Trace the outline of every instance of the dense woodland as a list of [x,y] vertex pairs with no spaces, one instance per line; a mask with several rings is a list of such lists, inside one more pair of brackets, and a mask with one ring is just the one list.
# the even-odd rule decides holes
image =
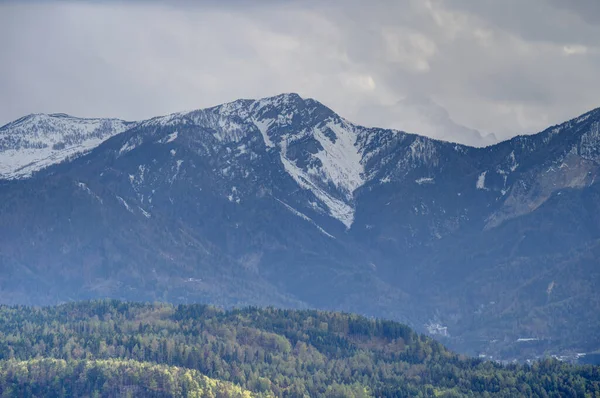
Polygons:
[[448,351],[441,344],[398,323],[341,313],[253,308],[228,311],[202,305],[137,304],[114,301],[95,301],[43,308],[0,306],[0,390],[3,396],[162,396],[235,397],[241,396],[326,397],[356,397],[379,396],[392,397],[437,396],[448,397],[473,396],[600,397],[600,367],[575,366],[553,360],[546,360],[530,365],[503,365],[459,356]]
[[132,360],[73,360],[67,361],[60,359],[46,358],[24,361],[10,360],[0,362],[0,374],[2,374],[2,396],[15,397],[41,396],[46,397],[112,396],[125,397],[133,396],[150,397],[238,397],[242,398],[254,396],[249,391],[245,391],[231,383],[211,379],[194,370],[170,366],[139,362]]

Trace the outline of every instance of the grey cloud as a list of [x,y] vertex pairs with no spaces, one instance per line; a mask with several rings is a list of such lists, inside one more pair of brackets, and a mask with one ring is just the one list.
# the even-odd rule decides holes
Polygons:
[[493,0],[448,0],[447,4],[454,9],[480,17],[482,21],[494,27],[531,41],[552,42],[559,44],[569,44],[575,42],[599,45],[596,37],[589,35],[597,31],[597,26],[583,22],[598,12],[588,14],[587,11],[592,11],[600,3],[595,2],[596,6],[592,5],[594,0],[587,1],[535,0],[522,1],[518,0],[504,0],[500,2]]
[[552,4],[558,7],[571,12],[577,15],[582,19],[591,24],[596,24],[600,22],[600,3],[596,0],[573,0],[569,1],[559,0],[550,0]]

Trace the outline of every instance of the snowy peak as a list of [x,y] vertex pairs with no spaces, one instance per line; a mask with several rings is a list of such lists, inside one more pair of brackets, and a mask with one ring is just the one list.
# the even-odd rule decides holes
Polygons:
[[[282,133],[287,128],[301,128],[313,125],[322,120],[327,116],[335,115],[333,111],[314,100],[301,98],[299,95],[291,93],[257,100],[242,99],[209,108],[171,114],[141,122],[141,126],[150,126],[161,127],[177,125],[188,125],[212,129],[216,139],[222,142],[237,142],[251,134],[258,132],[262,133],[268,130],[272,134]],[[267,147],[272,146],[269,135],[263,135],[263,141]],[[274,141],[280,141],[276,137]]]
[[[278,156],[285,172],[303,189],[313,195],[309,209],[336,218],[349,228],[353,222],[354,212],[354,191],[364,183],[362,157],[357,146],[358,128],[340,117],[324,105],[312,99],[305,99],[296,94],[291,93],[255,100],[242,99],[210,108],[169,115],[141,123],[142,127],[154,127],[163,134],[171,134],[181,126],[200,129],[195,134],[209,134],[211,143],[203,139],[201,146],[211,146],[210,153],[228,153],[226,161],[229,168],[249,169],[249,164],[239,164],[238,154],[242,153],[251,155],[250,159],[258,159],[267,154]],[[161,142],[169,140],[163,137]]]
[[284,94],[279,96],[256,101],[250,107],[250,117],[252,122],[260,132],[266,147],[271,148],[278,152],[286,172],[295,180],[298,185],[312,193],[317,201],[313,207],[339,220],[348,228],[352,225],[354,217],[354,191],[364,184],[362,159],[357,146],[357,129],[334,113],[331,109],[312,99],[304,99],[296,94]]
[[337,219],[349,228],[352,224],[354,215],[353,192],[364,183],[361,156],[356,146],[357,138],[356,128],[338,116],[330,109],[315,100],[302,98],[298,95],[293,93],[257,100],[240,100],[205,110],[192,113],[189,117],[199,124],[213,128],[217,137],[221,140],[230,141],[239,141],[248,134],[255,134],[266,150],[278,153],[284,169],[300,187],[314,194],[313,210],[327,214]]
[[28,177],[34,172],[53,164],[59,163],[73,156],[89,151],[105,140],[129,128],[133,124],[116,119],[86,119],[73,117],[65,114],[33,114],[19,119],[0,128],[0,178],[8,179]]
[[306,106],[308,100],[304,99],[295,93],[286,93],[275,96],[263,98],[258,100],[248,99],[242,99],[219,105],[206,110],[214,112],[227,116],[236,116],[244,118],[250,116],[251,113],[256,113],[263,109],[267,110],[276,110],[280,113],[297,113]]
[[[225,104],[203,111],[199,111],[199,113],[218,115],[221,119],[226,117],[233,126],[233,130],[242,126],[247,127],[248,125],[256,127],[260,132],[267,147],[271,147],[274,143],[278,143],[283,137],[291,134],[296,135],[323,122],[329,118],[339,118],[333,111],[315,100],[301,98],[298,94],[293,93],[255,100],[240,100]],[[249,132],[253,131],[251,127]],[[223,127],[222,123],[219,127]]]

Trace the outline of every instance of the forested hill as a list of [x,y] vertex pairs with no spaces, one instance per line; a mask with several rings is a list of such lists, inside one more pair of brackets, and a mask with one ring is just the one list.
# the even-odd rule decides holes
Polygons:
[[448,351],[441,344],[396,322],[369,319],[345,313],[251,308],[228,311],[202,305],[137,304],[114,301],[97,301],[76,303],[44,308],[0,306],[0,392],[5,396],[204,396],[217,397],[240,396],[339,397],[488,396],[591,397],[600,395],[600,367],[576,366],[549,360],[529,365],[502,365],[459,356]]

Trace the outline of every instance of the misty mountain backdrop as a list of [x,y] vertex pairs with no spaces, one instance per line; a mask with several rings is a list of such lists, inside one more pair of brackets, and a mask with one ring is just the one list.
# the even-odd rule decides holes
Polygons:
[[600,158],[600,108],[531,136],[521,136],[491,146],[475,148],[398,131],[357,126],[320,103],[291,93],[258,100],[240,100],[210,108],[133,122],[110,119],[82,119],[62,114],[26,116],[0,128],[0,301],[4,303],[47,304],[97,297],[182,303],[203,302],[226,306],[255,305],[340,310],[397,320],[438,337],[448,345],[466,353],[503,359],[530,358],[543,354],[572,355],[600,350],[600,266],[600,185],[597,181]]

